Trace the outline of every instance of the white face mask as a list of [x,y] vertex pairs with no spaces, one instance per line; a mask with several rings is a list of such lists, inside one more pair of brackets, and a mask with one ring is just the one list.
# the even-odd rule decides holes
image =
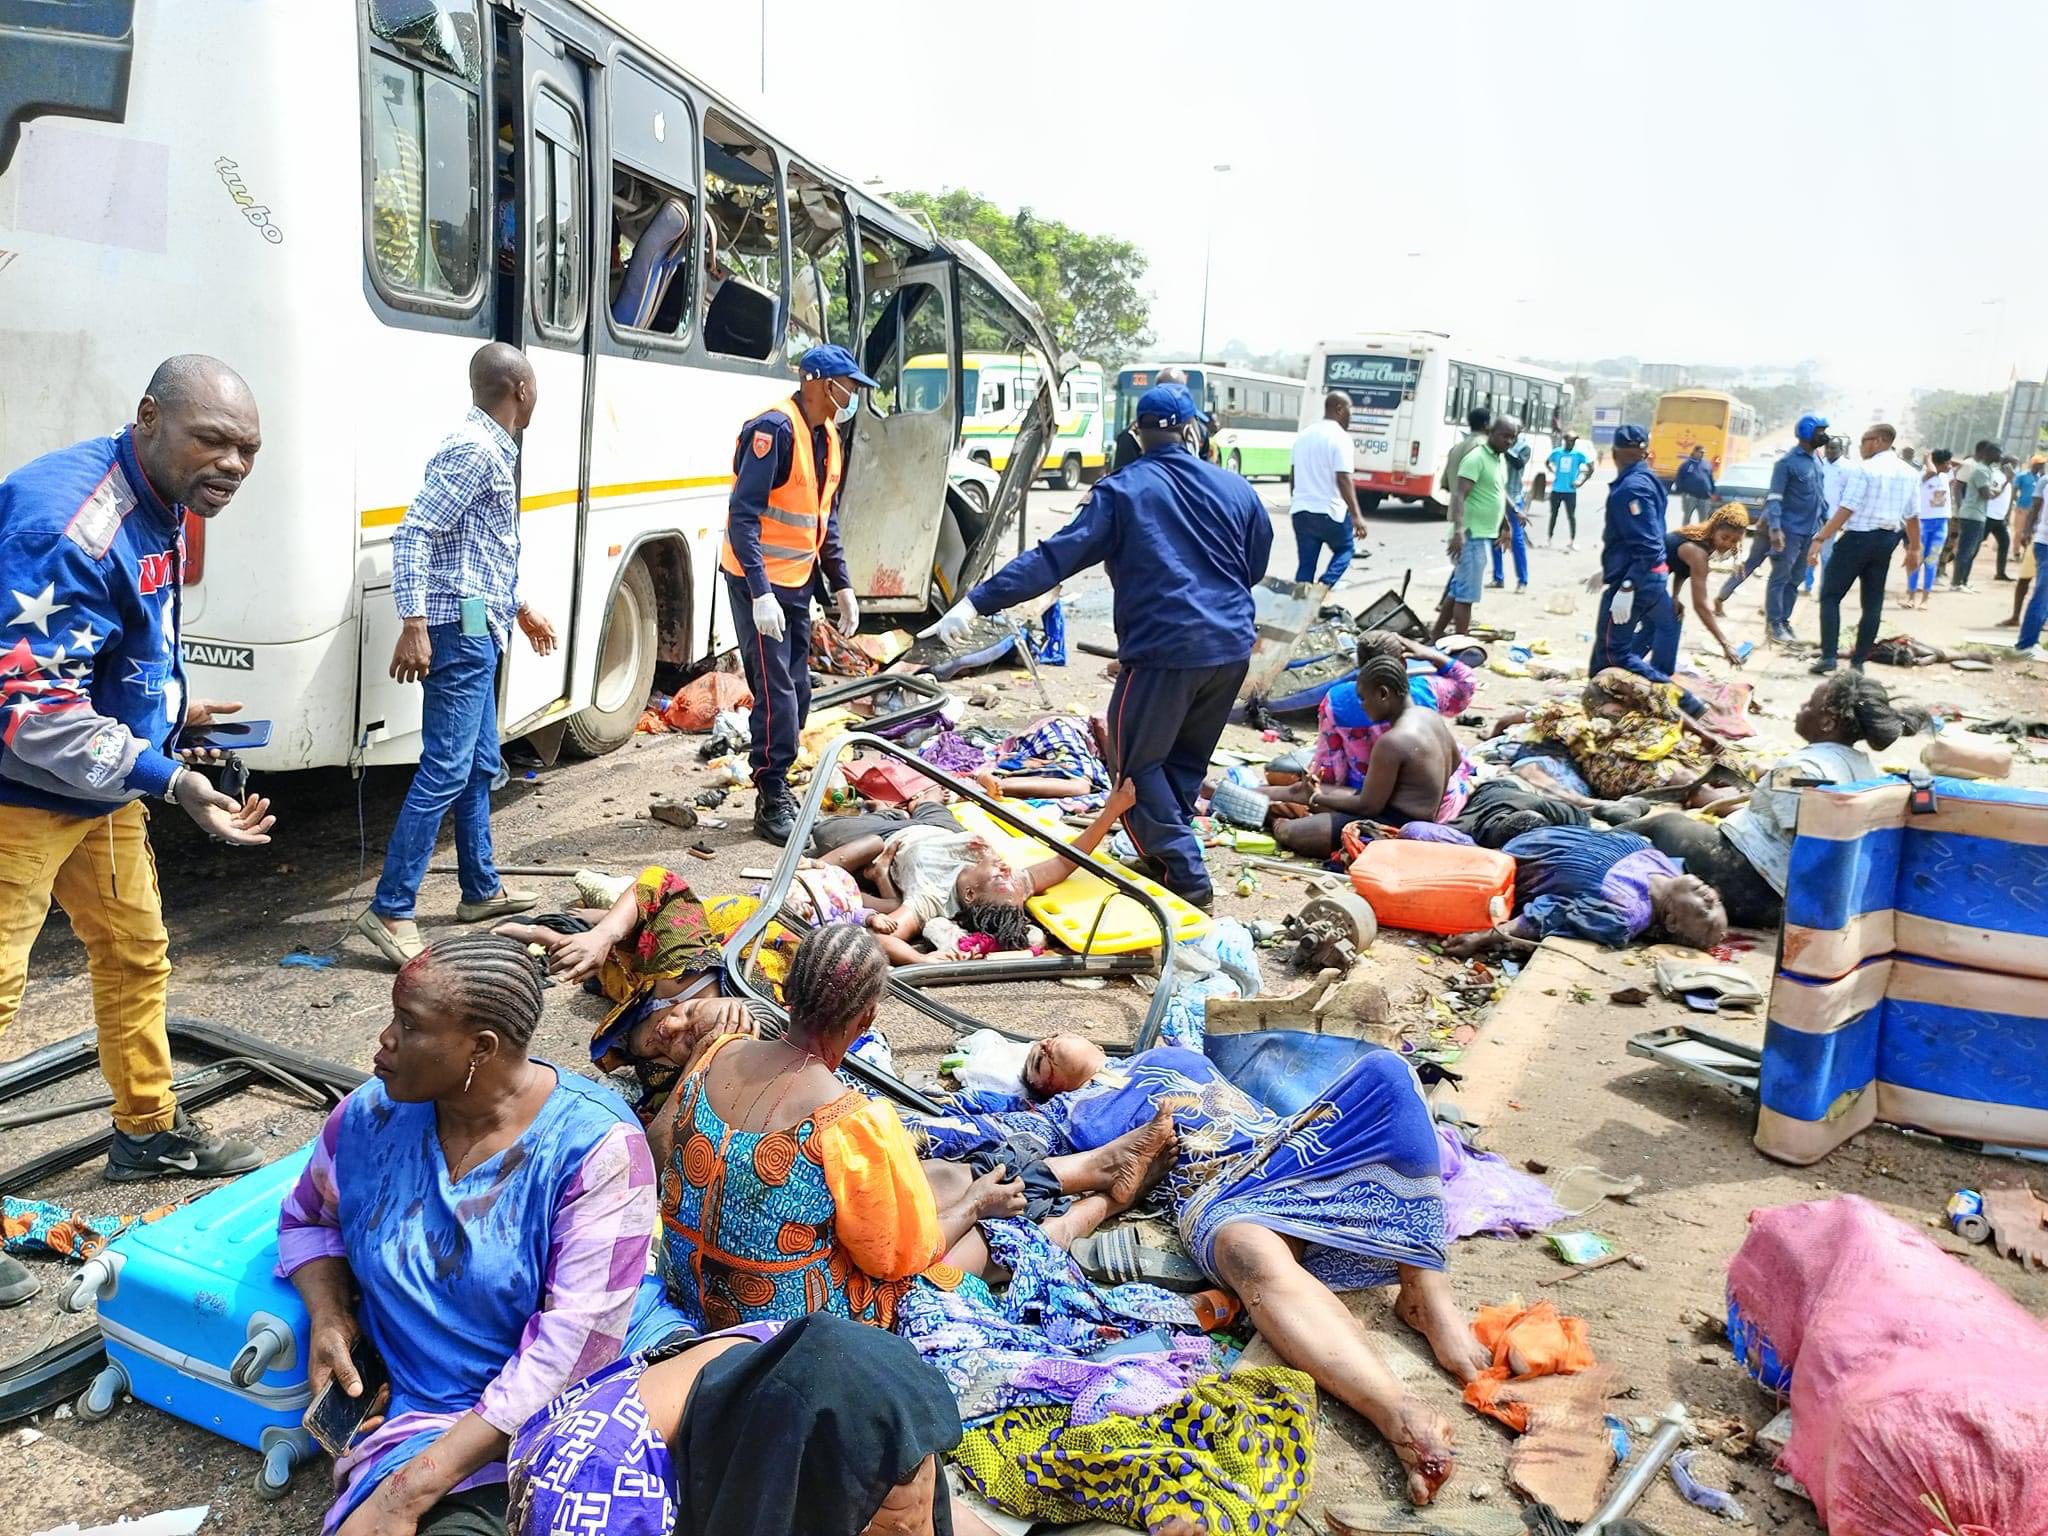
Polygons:
[[[858,390],[851,392],[843,404],[836,404],[835,422],[842,424],[852,420],[857,412],[859,400]],[[828,383],[828,389],[835,390],[834,397],[836,401],[836,388]]]

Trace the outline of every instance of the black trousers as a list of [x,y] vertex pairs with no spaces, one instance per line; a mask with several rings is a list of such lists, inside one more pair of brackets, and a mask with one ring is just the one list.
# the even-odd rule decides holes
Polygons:
[[1125,665],[1119,673],[1108,706],[1112,775],[1134,780],[1138,804],[1124,817],[1124,826],[1139,852],[1164,866],[1163,883],[1181,897],[1199,902],[1211,896],[1211,882],[1191,822],[1209,763],[1248,668],[1248,659],[1215,667],[1179,668]]
[[752,617],[752,600],[742,579],[723,573],[739,652],[753,702],[750,713],[750,759],[754,782],[785,784],[799,749],[799,737],[808,713],[811,685],[808,667],[811,589],[771,588],[781,603],[785,632],[782,640],[771,640],[757,632]]
[[1837,662],[1842,600],[1852,585],[1860,586],[1861,611],[1851,660],[1859,666],[1867,660],[1878,635],[1883,613],[1884,591],[1893,556],[1901,537],[1899,530],[1861,530],[1839,534],[1827,562],[1820,589],[1822,661],[1830,665]]
[[437,1502],[419,1521],[416,1536],[505,1536],[509,1488],[506,1483],[494,1483],[450,1493]]
[[1576,541],[1576,516],[1578,492],[1567,492],[1552,492],[1549,501],[1550,511],[1547,538],[1554,538],[1560,510],[1568,515],[1571,538]]

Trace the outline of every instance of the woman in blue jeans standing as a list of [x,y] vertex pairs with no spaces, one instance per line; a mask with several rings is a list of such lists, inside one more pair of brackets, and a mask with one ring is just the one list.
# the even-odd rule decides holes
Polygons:
[[2048,660],[2048,653],[2042,650],[2040,644],[2044,624],[2048,624],[2048,536],[2048,526],[2044,526],[2042,485],[2037,481],[2035,493],[2030,506],[2015,514],[2015,542],[2024,547],[2031,537],[2034,571],[2034,588],[2023,615],[2015,653],[2026,660]]
[[403,626],[389,670],[395,680],[423,684],[420,761],[390,838],[382,878],[356,929],[395,965],[402,965],[424,947],[414,920],[415,901],[445,815],[454,810],[462,922],[484,922],[528,909],[538,897],[504,888],[492,859],[489,795],[501,768],[496,695],[499,663],[515,622],[538,655],[549,655],[556,643],[552,626],[519,599],[518,447],[513,436],[531,421],[538,393],[533,370],[517,347],[493,342],[477,350],[469,365],[472,408],[429,460],[421,488],[392,538],[393,594]]

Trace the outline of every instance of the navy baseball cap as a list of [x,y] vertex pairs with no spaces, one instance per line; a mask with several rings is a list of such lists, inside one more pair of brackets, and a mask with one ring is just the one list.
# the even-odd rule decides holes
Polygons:
[[1136,415],[1140,421],[1150,420],[1165,428],[1176,429],[1187,422],[1204,419],[1188,390],[1181,385],[1169,383],[1152,385],[1138,400]]
[[1613,440],[1613,447],[1644,447],[1648,445],[1649,439],[1647,431],[1643,427],[1633,424],[1624,424],[1616,429]]
[[805,377],[834,379],[845,378],[867,387],[876,387],[876,381],[861,371],[856,360],[846,348],[833,344],[822,344],[806,350],[799,360],[800,371]]
[[1826,430],[1830,424],[1826,417],[1809,413],[1800,417],[1796,425],[1795,434],[1797,440],[1803,442]]

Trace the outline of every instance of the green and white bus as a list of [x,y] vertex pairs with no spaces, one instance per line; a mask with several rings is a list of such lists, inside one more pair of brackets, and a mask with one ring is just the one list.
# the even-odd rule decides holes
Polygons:
[[[963,411],[960,448],[967,458],[1000,473],[1006,467],[1027,408],[1039,392],[1040,363],[1029,353],[966,351],[961,355]],[[1073,366],[1061,381],[1057,396],[1056,430],[1042,462],[1040,474],[1061,489],[1075,489],[1099,476],[1106,467],[1110,435],[1104,403],[1104,371],[1101,364],[1083,361]],[[941,378],[950,360],[935,354],[911,359],[906,368],[906,380],[915,383],[920,369],[931,368],[933,378]]]
[[1303,406],[1306,384],[1303,379],[1259,373],[1212,363],[1158,362],[1124,369],[1118,374],[1113,431],[1119,433],[1129,426],[1139,397],[1166,371],[1178,371],[1196,399],[1213,419],[1212,442],[1219,463],[1244,477],[1285,477],[1290,473],[1292,448]]

